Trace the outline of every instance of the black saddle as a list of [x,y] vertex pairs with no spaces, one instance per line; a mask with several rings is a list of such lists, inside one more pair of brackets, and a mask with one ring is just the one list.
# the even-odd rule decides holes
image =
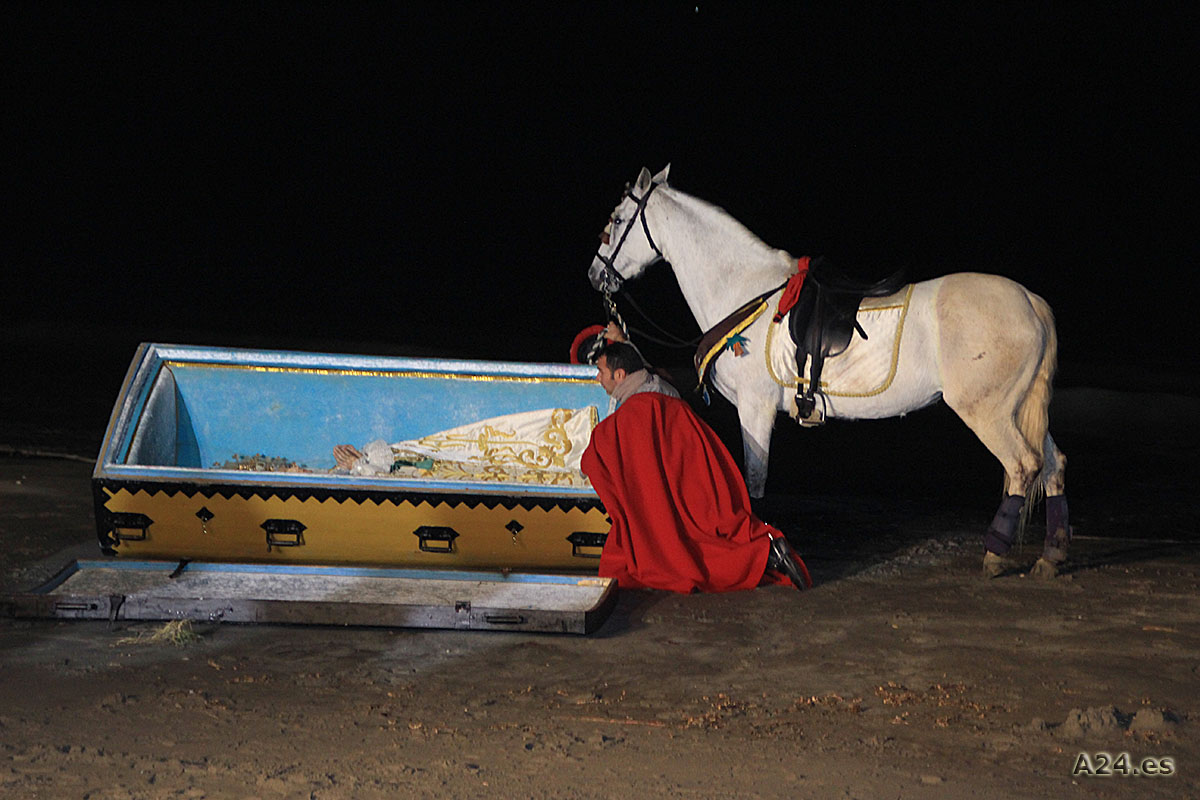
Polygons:
[[857,312],[863,298],[887,296],[896,292],[905,284],[904,272],[899,271],[873,284],[855,281],[821,257],[812,258],[795,306],[789,312],[789,331],[796,348],[797,369],[802,373],[806,359],[811,358],[807,386],[798,386],[795,400],[801,422],[812,425],[821,423],[823,416],[816,409],[816,395],[820,393],[820,379],[825,359],[841,354],[849,346],[855,330],[866,340],[867,335],[857,321]]

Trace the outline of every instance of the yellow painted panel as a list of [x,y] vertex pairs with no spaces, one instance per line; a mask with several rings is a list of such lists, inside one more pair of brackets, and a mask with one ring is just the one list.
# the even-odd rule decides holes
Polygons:
[[[109,494],[105,507],[111,512],[142,513],[153,521],[143,541],[122,539],[116,548],[119,556],[143,559],[179,559],[315,564],[343,564],[484,569],[559,570],[597,570],[598,559],[572,555],[572,544],[566,538],[576,531],[606,533],[609,527],[602,509],[497,507],[401,502],[345,501],[270,497],[233,497],[134,492],[122,488]],[[269,519],[296,520],[305,526],[300,546],[270,546],[262,523]],[[451,553],[423,552],[414,533],[420,526],[444,526],[457,532]],[[206,523],[195,515],[204,507],[213,515]],[[507,527],[514,520],[522,527],[515,535]],[[589,553],[598,554],[597,548],[586,548]],[[445,548],[442,541],[430,545]],[[289,542],[296,537],[279,536]]]

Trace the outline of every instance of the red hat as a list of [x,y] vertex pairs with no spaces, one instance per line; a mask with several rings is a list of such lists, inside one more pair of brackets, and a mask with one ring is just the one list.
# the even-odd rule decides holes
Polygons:
[[[588,358],[591,354],[592,344],[590,340],[596,340],[608,327],[601,325],[593,325],[585,328],[578,333],[571,344],[570,355],[570,363],[575,364],[592,363]],[[581,350],[584,351],[581,357]]]

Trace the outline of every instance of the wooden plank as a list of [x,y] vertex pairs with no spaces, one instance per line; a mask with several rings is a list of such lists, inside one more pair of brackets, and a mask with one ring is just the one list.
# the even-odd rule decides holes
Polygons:
[[337,625],[531,631],[585,634],[600,626],[615,602],[616,586],[613,580],[583,576],[315,566],[190,563],[180,570],[174,562],[76,561],[34,592],[7,596],[0,607],[8,616],[71,619],[165,620],[182,619],[211,622]]

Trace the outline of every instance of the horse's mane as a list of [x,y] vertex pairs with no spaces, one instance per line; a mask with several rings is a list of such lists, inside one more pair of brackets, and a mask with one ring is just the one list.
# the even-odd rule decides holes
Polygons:
[[[809,274],[809,280],[819,283],[828,291],[843,294],[855,294],[867,297],[886,296],[899,290],[907,281],[906,270],[902,269],[876,281],[866,281],[853,277],[830,263],[826,258],[816,258],[813,263],[814,267]],[[774,255],[782,251],[767,244],[723,208],[703,199],[668,186],[671,196],[683,205],[690,205],[704,210],[714,218],[721,220],[723,228],[722,234],[734,245],[758,250],[764,254]]]
[[765,251],[774,252],[778,249],[767,244],[725,209],[713,203],[670,186],[666,186],[670,191],[670,196],[678,201],[683,205],[690,205],[701,208],[710,213],[713,217],[721,219],[726,230],[723,235],[733,238],[736,244]]

